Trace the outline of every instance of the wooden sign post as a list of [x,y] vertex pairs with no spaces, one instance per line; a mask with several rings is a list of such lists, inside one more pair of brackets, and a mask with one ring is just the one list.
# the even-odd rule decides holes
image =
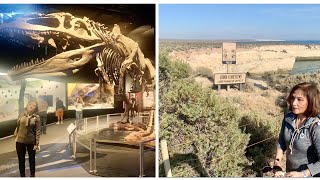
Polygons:
[[218,90],[220,90],[222,84],[226,84],[227,86],[227,90],[229,90],[230,86],[230,84],[239,84],[239,88],[241,92],[242,88],[242,84],[245,83],[246,75],[247,74],[241,73],[229,73],[229,70],[228,65],[231,64],[236,64],[236,43],[225,43],[225,41],[222,45],[222,64],[227,64],[227,73],[223,74],[215,74],[214,79],[214,84],[217,85],[218,85]]
[[217,85],[218,85],[218,90],[220,90],[221,89],[221,85],[224,84],[228,85],[233,84],[239,84],[239,88],[241,92],[242,88],[242,84],[244,84],[246,79],[246,74],[244,73],[218,73],[214,75],[214,84]]

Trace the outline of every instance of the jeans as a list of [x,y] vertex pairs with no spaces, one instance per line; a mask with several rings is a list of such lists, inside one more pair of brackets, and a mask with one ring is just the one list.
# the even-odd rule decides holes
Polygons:
[[16,142],[16,150],[18,157],[19,163],[19,167],[20,175],[21,177],[25,177],[25,155],[27,150],[28,152],[29,159],[30,173],[30,177],[35,177],[35,156],[36,152],[37,151],[33,150],[34,146],[34,144],[27,144]]
[[41,133],[46,134],[46,130],[47,116],[47,112],[39,112],[40,119],[41,125]]
[[82,125],[83,112],[81,111],[76,111],[76,126],[78,130]]

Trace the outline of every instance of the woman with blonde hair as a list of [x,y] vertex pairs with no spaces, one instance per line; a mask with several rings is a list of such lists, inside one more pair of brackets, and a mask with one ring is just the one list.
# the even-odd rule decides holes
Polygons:
[[36,151],[39,147],[40,131],[40,118],[38,114],[38,103],[34,100],[30,100],[25,108],[25,112],[22,113],[19,117],[17,121],[17,127],[15,131],[16,140],[15,138],[16,146],[16,150],[19,162],[19,167],[20,175],[21,177],[25,177],[25,157],[26,151],[28,152],[30,168],[30,177],[35,177],[35,157]]

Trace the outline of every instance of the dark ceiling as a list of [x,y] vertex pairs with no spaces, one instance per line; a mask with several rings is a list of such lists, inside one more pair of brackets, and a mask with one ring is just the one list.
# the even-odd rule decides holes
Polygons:
[[[41,4],[29,5],[21,4],[15,5],[10,4],[6,5],[0,5],[0,13],[22,12],[31,11],[42,13],[64,12],[68,12],[76,16],[82,17],[85,16],[89,17],[89,18],[102,23],[116,23],[120,20],[123,21],[132,22],[142,25],[146,24],[154,26],[155,22],[155,4],[60,4]],[[109,16],[113,16],[113,19],[107,18]],[[110,22],[101,22],[106,20]]]
[[[155,4],[60,4],[38,4],[34,5],[23,4],[15,5],[11,4],[9,5],[0,5],[0,13],[9,13],[34,12],[48,14],[46,13],[61,12],[67,12],[77,17],[88,17],[88,18],[112,28],[114,24],[118,24],[121,28],[121,32],[125,35],[137,28],[145,25],[153,27],[155,32]],[[35,53],[29,48],[15,44],[12,42],[8,42],[5,38],[0,38],[0,71],[12,69],[11,68],[15,65],[25,61],[30,61],[30,57],[33,57]],[[84,67],[84,68],[77,73],[69,77],[63,77],[61,81],[82,82],[96,82],[97,78],[94,73],[94,69],[96,68],[96,62],[92,62]],[[131,38],[139,43],[139,45],[145,56],[152,60],[154,65],[155,59],[155,33],[151,36],[138,36],[134,38],[130,37]]]

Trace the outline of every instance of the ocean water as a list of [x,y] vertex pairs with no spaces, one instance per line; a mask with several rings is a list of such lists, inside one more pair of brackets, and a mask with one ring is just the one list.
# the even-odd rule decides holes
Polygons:
[[271,45],[288,44],[301,44],[305,45],[310,44],[318,44],[318,45],[320,44],[320,40],[292,40],[288,41],[240,41],[236,43],[239,44],[237,43],[244,44],[262,44],[260,45],[266,44]]
[[320,40],[301,40],[297,41],[283,41],[288,43],[291,44],[320,44]]
[[[312,60],[308,61],[309,60],[303,61],[296,61],[292,70],[291,69],[291,74],[299,74],[312,73],[316,73],[316,72],[320,73],[320,59],[316,60]],[[315,44],[319,45],[320,44],[320,40],[306,40],[302,41],[288,41],[289,43],[306,44]]]
[[[294,65],[292,70],[291,70],[290,74],[297,74],[314,73],[319,72],[320,74],[320,57],[317,61],[316,59],[310,60],[296,61]],[[289,41],[254,41],[238,42],[236,43],[245,44],[265,45],[289,45],[293,44],[306,45],[320,45],[320,40],[291,40]]]
[[312,73],[319,72],[320,74],[320,59],[318,60],[314,60],[296,61],[294,65],[292,70],[291,70],[290,74],[299,74]]

